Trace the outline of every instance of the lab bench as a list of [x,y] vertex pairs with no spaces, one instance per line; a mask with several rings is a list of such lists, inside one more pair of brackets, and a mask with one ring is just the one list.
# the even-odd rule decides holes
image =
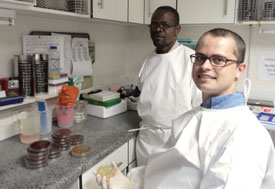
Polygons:
[[[136,111],[127,111],[127,112],[105,119],[89,116],[85,122],[75,124],[70,129],[72,130],[72,134],[80,134],[84,136],[84,144],[91,145],[91,154],[86,157],[78,158],[74,157],[70,154],[70,150],[62,152],[62,155],[56,159],[49,159],[48,164],[46,167],[39,169],[31,170],[26,167],[24,159],[27,153],[27,149],[29,145],[20,143],[19,136],[15,136],[0,142],[0,149],[1,153],[0,160],[0,188],[59,188],[77,188],[82,188],[77,183],[82,182],[82,175],[86,174],[86,180],[87,178],[87,172],[99,164],[108,157],[118,151],[118,155],[124,149],[131,154],[134,149],[132,142],[135,137],[136,133],[129,133],[128,130],[138,128],[140,120]],[[51,134],[41,136],[41,139],[51,139]],[[54,130],[58,129],[55,123],[53,129]],[[124,164],[124,168],[128,166]]]

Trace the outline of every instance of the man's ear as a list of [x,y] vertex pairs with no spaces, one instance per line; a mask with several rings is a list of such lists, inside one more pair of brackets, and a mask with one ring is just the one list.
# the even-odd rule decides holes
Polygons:
[[181,26],[179,25],[177,25],[176,28],[176,35],[178,35],[179,34],[181,30]]
[[240,77],[245,71],[247,66],[246,63],[242,63],[240,64],[239,64],[237,68],[236,79],[240,78]]

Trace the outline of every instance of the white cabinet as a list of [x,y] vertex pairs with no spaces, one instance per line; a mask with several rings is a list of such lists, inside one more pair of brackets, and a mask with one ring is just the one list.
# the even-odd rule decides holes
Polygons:
[[101,188],[97,185],[95,176],[94,176],[93,172],[97,170],[97,168],[103,165],[111,165],[112,160],[113,161],[120,165],[119,168],[121,171],[127,167],[128,165],[128,142],[127,142],[119,148],[104,159],[97,164],[82,175],[82,188],[85,189],[99,189]]
[[92,9],[92,17],[95,18],[111,20],[127,22],[128,0],[93,0]]
[[144,14],[145,20],[145,24],[150,24],[151,20],[151,17],[154,11],[160,6],[170,6],[176,8],[177,0],[145,0],[145,9]]
[[129,3],[128,18],[128,22],[132,23],[136,23],[143,24],[144,22],[144,0],[130,0],[128,1]]
[[180,23],[183,24],[198,24],[219,23],[234,23],[235,21],[235,8],[236,0],[178,0],[178,3],[177,8],[180,15]]

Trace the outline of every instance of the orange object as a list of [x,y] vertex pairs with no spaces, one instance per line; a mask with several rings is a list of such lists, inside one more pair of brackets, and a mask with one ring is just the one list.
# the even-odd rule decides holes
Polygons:
[[60,92],[59,99],[59,105],[62,106],[67,106],[74,105],[79,94],[79,90],[78,88],[73,86],[69,86],[65,84],[63,84],[62,87],[61,94]]

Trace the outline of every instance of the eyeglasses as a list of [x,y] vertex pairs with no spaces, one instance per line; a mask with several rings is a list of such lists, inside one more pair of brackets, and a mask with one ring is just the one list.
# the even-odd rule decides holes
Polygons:
[[159,28],[164,29],[169,29],[169,28],[177,26],[177,24],[169,24],[165,22],[158,23],[154,22],[153,22],[149,25],[147,26],[151,29],[155,29],[159,27]]
[[201,65],[205,63],[204,62],[208,59],[209,59],[211,65],[214,66],[218,67],[222,67],[226,66],[227,62],[241,63],[236,60],[228,59],[224,57],[215,55],[208,57],[202,54],[194,54],[190,56],[191,61],[192,63]]

